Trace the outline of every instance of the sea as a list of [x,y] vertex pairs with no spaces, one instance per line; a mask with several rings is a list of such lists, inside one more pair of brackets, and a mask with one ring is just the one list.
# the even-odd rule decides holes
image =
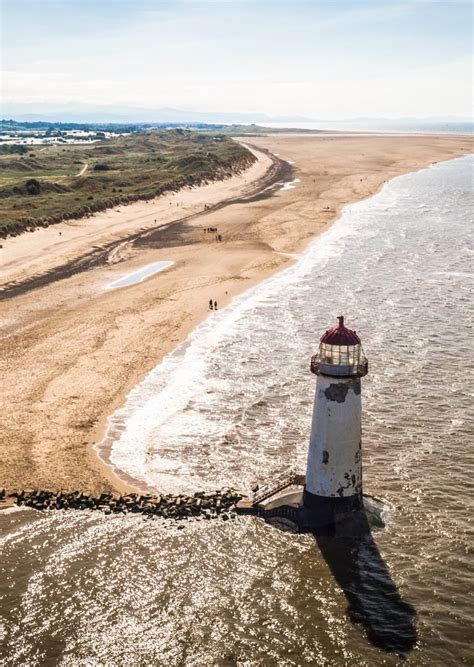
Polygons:
[[168,520],[73,511],[42,513],[29,509],[0,512],[1,665],[128,666],[327,666],[357,665],[472,666],[473,498],[473,275],[472,196],[473,156],[466,156],[390,180],[375,196],[346,207],[337,221],[286,268],[215,312],[134,388],[123,406],[110,417],[105,443],[115,468],[151,488],[174,493],[234,487],[244,492],[291,468],[304,473],[315,383],[308,366],[322,334],[343,314],[349,327],[357,330],[369,361],[369,375],[362,380],[364,492],[383,500],[385,526],[362,536],[293,534],[247,515],[228,522],[188,520],[183,530]]
[[285,129],[318,130],[329,132],[343,132],[396,134],[459,134],[472,135],[474,130],[474,123],[469,120],[448,119],[442,120],[432,119],[428,120],[412,119],[362,119],[332,120],[289,122],[264,122],[265,127],[270,127],[274,129]]

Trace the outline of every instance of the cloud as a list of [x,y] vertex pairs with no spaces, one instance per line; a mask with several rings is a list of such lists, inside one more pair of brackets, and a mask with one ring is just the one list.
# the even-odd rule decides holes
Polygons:
[[[129,20],[96,21],[93,11],[86,19],[95,26],[91,33],[77,33],[73,22],[52,24],[54,17],[44,13],[45,29],[25,23],[29,38],[19,41],[7,36],[4,52],[3,98],[10,103],[41,102],[190,108],[240,112],[251,111],[319,117],[469,114],[471,101],[471,60],[464,54],[470,46],[470,32],[460,20],[461,14],[424,12],[423,0],[388,2],[253,2],[197,3],[188,1],[155,3],[137,1],[133,12],[129,1],[120,4]],[[452,21],[448,27],[439,20]]]

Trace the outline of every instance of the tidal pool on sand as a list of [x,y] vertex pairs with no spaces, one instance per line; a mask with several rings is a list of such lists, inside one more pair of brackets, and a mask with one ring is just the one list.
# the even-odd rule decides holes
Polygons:
[[132,272],[113,282],[107,285],[107,289],[112,289],[121,288],[136,284],[156,273],[160,272],[170,267],[175,262],[163,260],[165,261],[158,261],[147,265],[136,271]]

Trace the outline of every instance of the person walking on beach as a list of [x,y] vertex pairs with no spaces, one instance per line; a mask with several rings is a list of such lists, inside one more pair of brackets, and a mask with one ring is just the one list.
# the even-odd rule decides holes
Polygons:
[[218,301],[214,301],[214,310],[217,310],[218,309],[217,302]]
[[212,310],[213,310],[213,301],[211,298],[209,301],[209,309]]

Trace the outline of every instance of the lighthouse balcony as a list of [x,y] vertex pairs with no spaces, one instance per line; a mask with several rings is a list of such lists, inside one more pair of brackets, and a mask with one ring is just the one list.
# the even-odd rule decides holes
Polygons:
[[368,374],[368,361],[362,354],[356,361],[354,360],[349,363],[343,359],[339,359],[338,363],[334,363],[335,359],[330,360],[318,353],[311,358],[311,372],[317,375],[322,375],[340,377],[362,377]]

